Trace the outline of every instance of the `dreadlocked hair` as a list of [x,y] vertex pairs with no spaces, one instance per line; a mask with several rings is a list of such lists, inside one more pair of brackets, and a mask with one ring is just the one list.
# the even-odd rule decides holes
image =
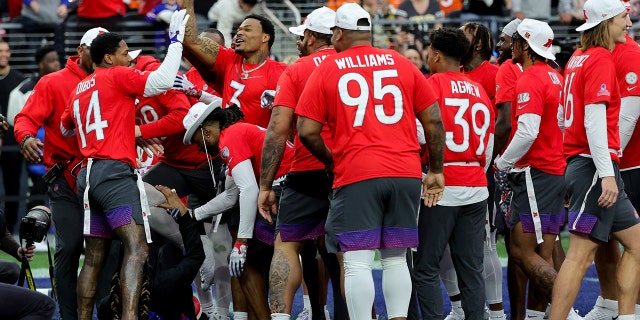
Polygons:
[[223,109],[221,108],[217,108],[211,112],[203,122],[203,126],[212,124],[214,122],[219,122],[220,128],[220,132],[235,123],[244,119],[244,114],[237,105],[233,104],[228,107]]

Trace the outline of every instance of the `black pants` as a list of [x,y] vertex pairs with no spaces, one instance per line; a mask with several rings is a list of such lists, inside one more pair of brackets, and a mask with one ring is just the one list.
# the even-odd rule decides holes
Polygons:
[[52,216],[55,227],[56,250],[54,256],[54,275],[61,314],[64,319],[77,319],[77,297],[76,290],[79,261],[83,246],[83,211],[81,202],[74,190],[70,187],[64,177],[58,177],[49,187],[49,193]]
[[419,220],[419,245],[414,257],[414,280],[418,296],[418,301],[423,319],[443,319],[443,301],[439,275],[440,261],[447,244],[449,243],[453,262],[459,282],[465,319],[474,320],[484,320],[485,293],[483,273],[484,241],[485,234],[484,229],[487,206],[487,200],[476,203],[453,207],[438,206],[430,208],[421,205]]
[[50,298],[42,293],[13,285],[0,283],[0,308],[0,313],[3,319],[39,320],[48,320],[52,319],[55,309],[55,302]]
[[[23,171],[23,157],[20,152],[3,152],[0,158],[0,165],[2,169],[4,187],[6,196],[19,196],[19,194],[21,183],[21,175]],[[6,226],[8,231],[14,234],[14,226],[16,226],[18,217],[19,201],[5,201]]]

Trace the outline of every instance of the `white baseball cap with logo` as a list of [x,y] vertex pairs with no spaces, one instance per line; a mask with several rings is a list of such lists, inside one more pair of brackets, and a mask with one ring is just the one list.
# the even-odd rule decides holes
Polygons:
[[80,42],[80,46],[85,45],[89,47],[90,47],[92,42],[98,35],[110,32],[106,29],[101,27],[98,27],[90,29],[89,30],[85,32]]
[[329,8],[325,6],[316,9],[309,14],[306,18],[302,25],[295,27],[289,27],[289,31],[294,34],[298,36],[303,36],[305,30],[308,30],[324,34],[332,34],[331,28],[334,27],[336,12]]
[[518,25],[517,30],[518,34],[524,38],[525,40],[533,50],[535,52],[546,59],[555,60],[555,57],[553,53],[552,44],[554,37],[553,31],[547,23],[533,19],[525,19]]
[[[370,14],[359,5],[356,3],[345,3],[336,11],[335,26],[342,29],[362,31],[371,31],[371,21]],[[363,26],[358,26],[358,21],[361,19],[367,19],[369,25]]]
[[576,31],[583,31],[588,30],[596,26],[602,22],[613,18],[617,15],[625,11],[626,9],[623,3],[619,0],[588,0],[584,5],[583,11],[586,22],[577,28]]
[[217,108],[221,108],[221,99],[216,97],[210,104],[206,104],[202,102],[199,102],[195,104],[189,109],[188,114],[184,117],[183,121],[183,125],[186,130],[185,134],[183,138],[183,143],[186,145],[191,145],[193,136],[198,128],[202,125],[203,121]]
[[516,18],[508,23],[502,30],[502,34],[503,33],[510,37],[513,36],[513,35],[517,30],[518,25],[522,22],[522,20],[518,18]]

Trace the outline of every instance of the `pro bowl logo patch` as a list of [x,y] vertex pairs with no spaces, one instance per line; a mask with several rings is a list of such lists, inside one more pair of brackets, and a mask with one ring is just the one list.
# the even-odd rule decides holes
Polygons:
[[636,84],[638,80],[638,77],[636,73],[634,72],[628,72],[625,77],[625,82],[626,80],[627,84],[632,85]]
[[518,103],[525,103],[529,101],[530,100],[530,96],[528,92],[526,92],[518,94]]
[[230,155],[230,153],[228,147],[224,147],[220,152],[222,158],[224,159],[228,159]]
[[597,94],[597,97],[604,96],[610,96],[610,92],[607,89],[607,87],[605,83],[603,83],[602,85],[601,83],[600,89]]

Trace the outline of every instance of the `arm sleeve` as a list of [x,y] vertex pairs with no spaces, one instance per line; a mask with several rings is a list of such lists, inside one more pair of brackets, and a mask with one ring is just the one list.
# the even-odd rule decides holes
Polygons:
[[21,111],[25,104],[27,99],[32,91],[24,93],[20,90],[25,83],[24,81],[11,91],[9,95],[7,113],[6,117],[8,122],[10,126],[14,126],[14,120],[16,115]]
[[259,190],[258,186],[252,166],[251,161],[247,159],[236,165],[232,172],[233,178],[239,189],[240,215],[239,229],[237,237],[248,239],[253,238],[253,233],[257,211],[257,202]]
[[424,133],[424,129],[421,123],[417,118],[416,120],[418,141],[421,146],[426,144],[426,138]]
[[196,220],[200,221],[211,216],[222,213],[232,208],[237,204],[239,197],[239,189],[236,185],[232,176],[227,176],[225,180],[225,190],[214,198],[202,206],[194,209],[194,213]]
[[485,173],[487,172],[492,162],[493,151],[494,147],[494,134],[490,132],[488,139],[487,146],[485,152],[485,157],[486,159],[484,169]]
[[640,96],[629,96],[621,99],[621,106],[619,120],[620,142],[621,150],[624,151],[632,136],[634,132],[638,119],[640,116]]
[[591,155],[597,170],[600,178],[610,176],[614,176],[614,172],[608,147],[607,125],[606,106],[602,103],[598,103],[596,104],[589,104],[585,106],[585,115],[584,124]]
[[557,119],[558,125],[561,131],[564,132],[565,125],[564,124],[565,121],[564,116],[564,107],[561,105],[559,105],[557,113]]
[[501,158],[507,165],[509,167],[511,167],[526,154],[534,142],[538,135],[541,121],[541,116],[536,114],[529,113],[518,116],[518,125],[513,138],[505,150]]
[[200,98],[197,100],[200,102],[204,102],[202,103],[208,104],[212,103],[215,99],[220,99],[220,98],[203,90],[202,89]]
[[183,46],[179,41],[169,45],[168,51],[160,67],[150,74],[147,79],[144,91],[144,96],[147,97],[156,95],[166,91],[172,88],[175,78],[180,66]]

